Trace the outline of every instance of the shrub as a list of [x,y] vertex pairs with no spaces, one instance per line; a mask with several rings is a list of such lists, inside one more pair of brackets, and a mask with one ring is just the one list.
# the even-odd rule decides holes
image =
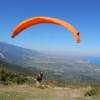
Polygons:
[[100,85],[92,85],[92,89],[90,91],[86,92],[84,96],[96,96],[94,95],[99,96],[100,94]]

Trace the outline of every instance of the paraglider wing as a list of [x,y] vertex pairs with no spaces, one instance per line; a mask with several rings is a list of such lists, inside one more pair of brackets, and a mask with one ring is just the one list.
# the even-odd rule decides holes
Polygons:
[[75,28],[68,23],[62,20],[61,20],[54,18],[48,17],[38,16],[36,17],[30,18],[25,20],[16,26],[14,30],[13,29],[11,37],[13,38],[17,35],[22,31],[27,28],[34,25],[43,23],[56,24],[62,26],[66,28],[72,33],[76,40],[76,42],[80,43],[78,42],[80,42],[80,38],[79,33]]

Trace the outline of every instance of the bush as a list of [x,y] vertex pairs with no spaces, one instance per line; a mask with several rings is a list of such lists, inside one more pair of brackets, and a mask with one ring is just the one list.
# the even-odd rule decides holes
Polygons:
[[21,84],[25,83],[28,79],[25,77],[28,75],[25,74],[16,72],[2,67],[0,67],[0,84],[5,84],[3,85],[7,84],[5,85],[12,84]]
[[100,94],[100,85],[92,85],[92,89],[90,91],[86,92],[84,96],[99,96]]
[[41,86],[37,86],[39,87],[37,88],[44,89],[44,87],[40,85]]
[[43,89],[48,88],[48,86],[44,86],[40,85],[39,87],[38,85],[38,88]]
[[98,89],[93,89],[91,90],[87,92],[86,92],[84,96],[91,96],[98,95],[98,91],[99,93]]

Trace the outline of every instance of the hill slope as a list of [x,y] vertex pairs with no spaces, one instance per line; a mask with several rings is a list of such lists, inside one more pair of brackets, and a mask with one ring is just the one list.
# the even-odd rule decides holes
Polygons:
[[11,62],[18,63],[23,63],[31,60],[33,56],[35,57],[36,56],[42,54],[34,50],[26,49],[21,47],[6,43],[7,42],[0,42],[0,58]]
[[28,75],[34,76],[38,75],[36,74],[40,72],[35,68],[32,68],[32,70],[28,68],[23,67],[12,63],[11,62],[7,62],[2,60],[0,60],[0,67],[3,66],[5,68],[19,72],[20,72],[24,73]]
[[0,99],[3,100],[100,100],[100,97],[97,96],[93,97],[84,97],[84,95],[87,90],[86,88],[78,89],[62,88],[49,88],[43,89],[32,87],[30,87],[25,85],[21,85],[19,86],[0,86]]

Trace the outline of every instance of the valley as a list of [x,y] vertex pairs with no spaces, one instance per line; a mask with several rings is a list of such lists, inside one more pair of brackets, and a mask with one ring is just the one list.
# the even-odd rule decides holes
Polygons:
[[35,68],[39,71],[43,71],[44,73],[44,78],[46,79],[50,79],[54,80],[56,78],[57,81],[78,83],[78,84],[82,83],[87,84],[99,83],[100,81],[100,66],[98,65],[92,64],[87,61],[89,60],[85,60],[79,57],[60,56],[58,56],[48,55],[40,53],[37,51],[32,50],[16,46],[3,42],[0,42],[0,59],[6,61],[10,63],[19,65],[20,66],[24,66],[22,67],[27,68],[34,72],[34,68]]

